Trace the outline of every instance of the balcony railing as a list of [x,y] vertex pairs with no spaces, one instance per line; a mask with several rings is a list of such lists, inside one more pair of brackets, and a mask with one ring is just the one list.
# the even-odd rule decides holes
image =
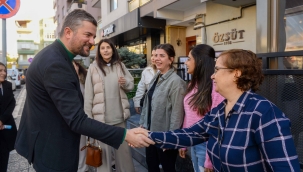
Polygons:
[[142,6],[151,1],[152,0],[132,0],[130,1],[129,2],[129,12],[130,12]]

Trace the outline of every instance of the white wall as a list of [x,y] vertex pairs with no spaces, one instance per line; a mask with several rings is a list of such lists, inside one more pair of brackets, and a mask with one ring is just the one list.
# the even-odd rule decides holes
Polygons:
[[[246,49],[251,51],[256,52],[256,6],[252,6],[244,9],[242,18],[235,20],[218,24],[213,25],[206,28],[207,40],[207,44],[213,46],[216,51],[220,51],[237,48],[238,49]],[[240,16],[240,8],[236,8],[209,2],[208,4],[207,2],[206,24],[209,24]],[[236,40],[232,40],[231,44],[223,45],[227,41],[215,43],[213,39],[215,34],[216,33],[220,34],[224,34],[228,32],[232,32],[232,29],[236,29],[237,31],[242,30],[246,30],[243,34],[243,39],[239,39],[239,32]],[[245,41],[243,42],[237,42],[239,41]],[[215,45],[217,44],[223,44],[221,45]]]
[[201,35],[201,29],[194,30],[194,29],[193,25],[189,26],[188,26],[186,30],[186,37],[196,36],[200,37]]
[[128,13],[128,2],[125,0],[118,0],[118,7],[114,11],[110,12],[110,0],[101,0],[101,10],[102,16],[102,28],[106,27],[107,25],[121,17]]
[[201,3],[200,5],[190,9],[191,10],[187,10],[183,12],[183,19],[178,21],[174,20],[167,20],[167,25],[177,25],[181,24],[181,25],[185,26],[189,25],[189,22],[194,22],[194,19],[197,14],[205,14],[206,12],[206,3]]
[[185,11],[184,13],[184,17],[186,18],[192,16],[196,16],[198,14],[205,14],[206,12],[206,3],[201,3],[201,5],[195,7],[190,9],[190,10]]

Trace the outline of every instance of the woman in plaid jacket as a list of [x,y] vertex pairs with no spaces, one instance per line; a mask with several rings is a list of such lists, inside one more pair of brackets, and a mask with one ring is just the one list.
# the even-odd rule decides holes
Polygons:
[[278,107],[268,100],[254,92],[258,89],[263,80],[263,76],[261,68],[261,63],[253,52],[245,50],[234,49],[222,53],[217,60],[214,73],[211,77],[216,87],[215,90],[223,96],[225,100],[206,114],[204,118],[195,124],[188,128],[165,132],[143,132],[156,142],[155,146],[165,149],[175,149],[195,145],[203,142],[208,141],[207,149],[215,171],[231,172],[246,171],[285,171],[300,172],[298,157],[290,129],[290,121]]

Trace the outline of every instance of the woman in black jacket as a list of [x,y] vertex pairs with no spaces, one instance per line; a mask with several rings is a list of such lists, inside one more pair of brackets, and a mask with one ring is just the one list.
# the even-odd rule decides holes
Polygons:
[[[6,66],[2,63],[0,61],[0,172],[6,172],[7,170],[8,161],[9,157],[9,152],[13,150],[17,133],[17,130],[12,113],[15,107],[16,102],[12,91],[12,84],[9,82],[5,80],[5,79],[7,75],[7,71]],[[9,129],[5,129],[4,125],[9,125],[12,127]]]

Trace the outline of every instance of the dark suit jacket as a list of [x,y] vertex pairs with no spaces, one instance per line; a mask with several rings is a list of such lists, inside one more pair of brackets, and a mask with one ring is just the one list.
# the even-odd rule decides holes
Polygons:
[[14,119],[12,115],[12,113],[15,107],[15,103],[16,104],[12,89],[12,85],[10,82],[6,81],[4,81],[3,83],[2,81],[3,94],[2,98],[0,95],[0,122],[1,120],[4,125],[11,125],[12,127],[12,129],[8,129],[0,130],[0,142],[7,146],[5,147],[1,147],[0,149],[8,149],[8,151],[10,151],[14,149],[15,139],[16,141],[17,130]]
[[83,109],[83,99],[79,84],[79,79],[71,62],[68,58],[67,52],[61,43],[57,39],[54,43],[45,48],[37,54],[27,71],[27,79],[26,83],[27,95],[18,133],[15,147],[18,153],[23,156],[31,163],[33,163],[34,167],[37,172],[51,172],[55,171],[66,172],[70,172],[77,171],[79,150],[80,134],[82,134],[97,139],[115,148],[119,147],[123,138],[125,129],[107,125],[89,118],[88,118]]

